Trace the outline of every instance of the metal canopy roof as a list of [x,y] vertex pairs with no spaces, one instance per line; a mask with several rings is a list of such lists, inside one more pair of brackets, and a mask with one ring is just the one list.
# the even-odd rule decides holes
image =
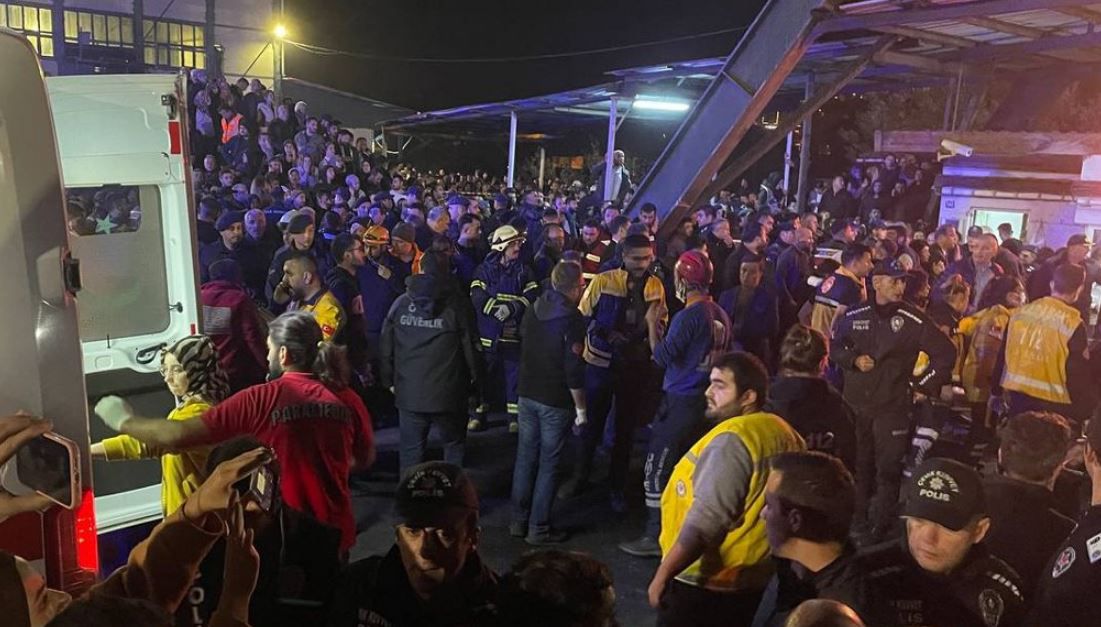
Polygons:
[[[1086,0],[867,0],[838,6],[821,19],[814,30],[814,41],[782,85],[771,105],[773,109],[793,110],[803,96],[809,75],[820,85],[843,77],[847,68],[874,49],[886,34],[898,38],[890,49],[876,54],[873,61],[841,90],[845,93],[909,89],[949,85],[956,80],[984,80],[995,74],[1060,70],[1096,71],[1101,68],[1101,2]],[[633,109],[631,100],[640,93],[695,100],[722,68],[726,58],[715,57],[609,71],[611,80],[603,84],[549,95],[421,113],[397,119],[386,125],[386,131],[407,134],[426,132],[488,138],[507,135],[509,112],[519,114],[522,139],[541,139],[543,134],[559,133],[587,122],[605,124],[611,96],[618,96],[618,114],[632,120],[679,122],[683,114]]]

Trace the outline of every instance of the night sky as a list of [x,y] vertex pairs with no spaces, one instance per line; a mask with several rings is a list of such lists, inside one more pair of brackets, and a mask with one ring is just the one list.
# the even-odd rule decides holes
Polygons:
[[[496,58],[576,51],[648,42],[749,25],[764,0],[701,0],[654,2],[561,1],[557,2],[474,2],[366,0],[286,0],[291,40],[336,49],[390,57]],[[607,70],[727,54],[737,42],[738,32],[649,47],[561,59],[503,63],[476,63],[444,64],[315,55],[287,46],[287,75],[422,111],[544,94],[606,82]]]

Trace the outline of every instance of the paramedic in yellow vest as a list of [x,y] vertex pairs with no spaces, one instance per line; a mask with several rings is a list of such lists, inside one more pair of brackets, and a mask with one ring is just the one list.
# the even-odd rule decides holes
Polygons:
[[1009,415],[1030,411],[1051,411],[1076,421],[1079,427],[1090,416],[1096,399],[1089,372],[1086,324],[1075,304],[1085,281],[1085,270],[1080,266],[1064,264],[1054,271],[1051,283],[1051,294],[1021,307],[1010,317],[1001,354],[994,371],[993,382],[999,383]]
[[[178,406],[168,414],[167,419],[179,421],[199,417],[229,395],[228,379],[218,360],[218,355],[213,342],[207,335],[196,335],[183,338],[161,351],[161,374],[168,389],[177,400]],[[176,511],[206,479],[205,468],[209,447],[198,447],[176,452],[148,445],[128,435],[119,435],[91,445],[90,452],[93,458],[114,461],[160,458],[162,466],[162,514],[167,517]]]
[[274,300],[281,304],[290,301],[287,311],[303,311],[312,313],[321,329],[323,341],[331,341],[339,334],[345,323],[345,313],[336,297],[325,287],[318,273],[317,262],[307,253],[299,252],[294,254],[284,262],[284,277],[274,291]]
[[768,391],[768,373],[759,359],[747,353],[735,352],[721,356],[711,368],[705,416],[715,426],[691,448],[676,465],[661,497],[661,532],[659,540],[664,557],[648,589],[649,603],[659,611],[659,626],[749,625],[773,570],[764,524],[760,516],[768,474],[767,458],[780,453],[805,450],[805,443],[795,430],[780,417],[760,410]]

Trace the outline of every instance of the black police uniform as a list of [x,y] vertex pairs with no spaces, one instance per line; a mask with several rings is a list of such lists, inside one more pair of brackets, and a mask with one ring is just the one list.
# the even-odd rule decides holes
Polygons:
[[1019,579],[1014,571],[1001,560],[991,555],[982,544],[973,546],[963,562],[949,575],[941,575],[927,572],[917,564],[901,542],[892,542],[861,553],[860,558],[869,572],[871,595],[891,608],[894,619],[892,624],[902,627],[914,626],[929,627],[1013,627],[1024,625],[1024,600]]
[[394,546],[387,555],[370,557],[350,565],[336,589],[330,608],[329,627],[427,627],[445,625],[477,627],[484,625],[496,625],[495,603],[498,587],[497,578],[489,568],[483,565],[477,554],[470,555],[462,569],[448,586],[448,592],[426,601],[416,594],[408,580],[398,547]]
[[1054,555],[1047,569],[1042,572],[1038,588],[1037,598],[1029,624],[1040,625],[1047,627],[1081,627],[1097,625],[1101,620],[1101,538],[1101,504],[1089,508],[1079,521],[1075,529]]
[[[857,413],[857,512],[867,511],[873,528],[881,531],[892,525],[899,494],[903,461],[909,447],[910,425],[914,388],[932,397],[937,397],[942,386],[951,380],[951,372],[956,360],[956,349],[950,341],[922,311],[904,302],[883,305],[867,304],[847,311],[837,323],[830,357],[845,373],[844,397]],[[855,360],[863,354],[874,359],[874,367],[866,373],[856,369]],[[919,352],[924,352],[929,358],[928,367],[916,378],[913,373]],[[870,498],[870,508],[864,508]]]

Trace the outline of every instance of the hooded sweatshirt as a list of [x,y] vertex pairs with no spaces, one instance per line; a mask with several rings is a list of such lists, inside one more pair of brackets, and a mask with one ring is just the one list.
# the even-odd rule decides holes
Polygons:
[[809,450],[819,451],[838,457],[850,470],[855,469],[856,442],[853,410],[843,399],[840,393],[822,378],[801,376],[779,376],[770,385],[764,410],[781,416],[803,437]]
[[477,332],[470,303],[454,290],[452,281],[430,274],[420,274],[410,277],[406,293],[397,298],[384,321],[382,330],[380,375],[383,386],[395,388],[395,407],[408,411],[431,413],[465,411],[469,393],[476,389],[478,374],[476,355]]
[[585,364],[581,356],[585,340],[586,325],[580,311],[560,292],[550,289],[539,297],[521,323],[521,357],[519,387],[519,395],[549,406],[566,409],[574,407],[570,389],[584,389]]

